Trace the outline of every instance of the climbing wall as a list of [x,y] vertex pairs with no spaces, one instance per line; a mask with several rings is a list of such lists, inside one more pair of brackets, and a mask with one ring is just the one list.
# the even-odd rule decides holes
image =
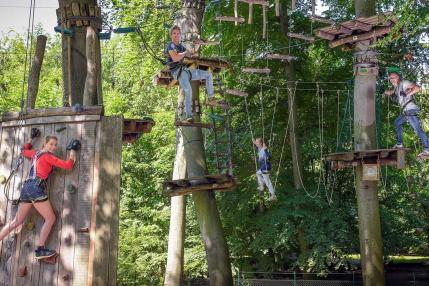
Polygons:
[[[40,148],[46,135],[58,136],[58,149],[56,155],[63,160],[67,158],[66,144],[72,139],[81,140],[82,148],[79,152],[77,161],[72,171],[56,169],[49,179],[48,188],[49,198],[57,218],[46,245],[49,249],[55,249],[59,254],[55,261],[50,262],[35,260],[34,252],[43,221],[42,217],[33,209],[22,226],[0,243],[0,285],[116,285],[116,272],[118,236],[120,170],[123,118],[119,117],[103,117],[101,108],[95,107],[87,111],[75,113],[69,108],[43,110],[35,110],[26,115],[26,120],[19,120],[17,114],[4,115],[0,129],[0,175],[8,176],[12,165],[19,154],[19,148],[28,140],[31,128],[36,126],[43,134],[33,142],[34,148]],[[1,228],[15,216],[18,206],[7,200],[3,192],[4,185],[0,185],[2,189],[0,196],[0,222]],[[11,182],[9,198],[19,199],[20,189],[29,171],[29,163],[27,159],[19,169],[18,173]],[[75,187],[76,191],[71,190],[71,186]]]

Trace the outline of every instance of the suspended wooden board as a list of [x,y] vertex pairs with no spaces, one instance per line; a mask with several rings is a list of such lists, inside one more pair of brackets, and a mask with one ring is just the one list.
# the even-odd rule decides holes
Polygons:
[[123,131],[122,140],[123,142],[132,143],[139,139],[140,136],[144,133],[150,133],[152,129],[152,128],[155,124],[155,120],[147,118],[149,119],[124,119],[123,124]]
[[395,166],[399,169],[404,169],[406,162],[406,152],[410,150],[402,147],[397,149],[383,149],[367,150],[348,152],[333,153],[331,154],[325,155],[325,160],[331,162],[331,169],[340,169],[359,166],[361,164],[377,164],[389,166]]
[[349,44],[353,45],[361,41],[371,39],[375,41],[378,38],[382,37],[391,32],[397,20],[390,11],[386,13],[370,17],[362,17],[335,25],[319,29],[315,32],[317,37],[330,41],[329,46],[332,48],[343,45]]
[[288,32],[287,35],[292,38],[295,38],[303,40],[310,42],[314,42],[315,38],[315,37],[302,34],[298,33]]
[[194,192],[214,190],[219,191],[230,191],[236,184],[236,180],[234,177],[226,175],[206,175],[208,176],[194,177],[183,179],[167,181],[163,183],[165,195],[173,196],[186,195]]
[[244,17],[239,16],[241,17],[225,16],[217,16],[216,15],[215,20],[219,21],[234,22],[240,23],[244,23],[245,21]]
[[241,71],[244,73],[257,73],[264,74],[268,74],[272,71],[268,68],[256,68],[246,67],[241,69]]
[[421,161],[426,160],[428,160],[429,159],[429,155],[423,154],[419,154],[417,157],[417,159]]
[[[230,65],[227,61],[217,58],[206,58],[201,57],[197,58],[184,58],[184,64],[190,69],[195,69],[208,70],[214,73],[219,73],[222,68],[230,69]],[[178,84],[177,80],[174,79],[169,69],[165,68],[165,69],[161,70],[158,74],[154,76],[153,81],[154,86],[166,86],[168,89]],[[203,85],[205,81],[201,79],[200,83]]]
[[224,92],[224,93],[228,93],[226,94],[242,97],[247,97],[248,95],[248,93],[238,90],[229,89],[225,89]]
[[310,19],[314,22],[325,23],[323,24],[334,25],[335,23],[335,21],[315,15],[311,16],[310,15]]
[[276,54],[268,54],[264,57],[267,59],[279,60],[284,61],[289,61],[296,60],[296,57],[290,55]]
[[181,121],[176,121],[175,124],[177,126],[188,127],[192,127],[205,128],[212,129],[215,127],[211,124],[199,122],[195,122]]
[[268,1],[262,0],[239,0],[237,1],[249,4],[253,4],[258,5],[267,6],[269,5]]

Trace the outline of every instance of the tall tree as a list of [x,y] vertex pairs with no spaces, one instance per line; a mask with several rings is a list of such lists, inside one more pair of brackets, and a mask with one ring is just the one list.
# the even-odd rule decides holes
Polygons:
[[[204,243],[208,264],[210,285],[228,286],[233,284],[230,262],[227,244],[224,235],[217,205],[214,191],[209,191],[205,192],[197,192],[192,195],[194,201],[197,214],[197,218]],[[208,173],[204,149],[202,132],[201,128],[189,127],[183,129],[187,170],[188,177],[204,176]],[[180,13],[176,19],[176,23],[181,29],[182,35],[190,36],[192,38],[200,38],[202,22],[205,6],[205,0],[184,0]],[[198,122],[201,118],[199,111],[200,102],[199,97],[199,81],[194,81],[192,85],[194,120]]]
[[[360,249],[364,286],[381,286],[385,285],[383,257],[383,251],[381,233],[379,204],[378,197],[377,182],[363,180],[363,166],[359,165],[356,169],[356,185],[358,209]],[[370,41],[359,42],[356,47],[354,69],[356,71],[354,94],[354,149],[358,151],[372,149],[376,149],[376,120],[375,103],[376,81],[378,73],[378,67],[376,63],[377,54],[369,49]],[[355,0],[355,11],[356,17],[367,17],[375,15],[375,0]],[[361,67],[368,69],[373,72],[363,73],[358,72]]]

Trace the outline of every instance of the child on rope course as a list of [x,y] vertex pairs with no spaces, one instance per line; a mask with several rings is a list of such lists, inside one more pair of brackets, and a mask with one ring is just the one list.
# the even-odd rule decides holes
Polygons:
[[405,122],[409,122],[417,135],[419,137],[424,148],[423,152],[418,155],[421,156],[429,156],[429,141],[425,133],[422,128],[418,115],[420,110],[414,100],[414,95],[421,91],[421,87],[416,84],[407,80],[403,80],[397,72],[389,72],[389,79],[394,87],[394,90],[385,91],[385,95],[390,96],[395,95],[395,100],[400,104],[401,114],[396,118],[395,123],[397,142],[393,148],[403,148],[403,131],[402,126]]
[[262,196],[264,190],[264,186],[266,185],[270,194],[269,201],[272,201],[277,199],[271,180],[269,176],[269,172],[271,169],[271,164],[269,160],[270,155],[266,145],[261,138],[257,138],[253,140],[254,145],[258,148],[258,162],[259,168],[256,173],[258,184],[258,190]]
[[178,81],[180,86],[183,90],[185,95],[185,107],[186,121],[193,122],[192,105],[192,90],[190,82],[192,80],[205,80],[206,88],[208,99],[207,105],[223,104],[223,102],[217,101],[214,98],[213,77],[211,72],[199,69],[188,69],[183,63],[183,59],[186,57],[191,57],[193,52],[197,51],[199,46],[203,41],[199,40],[195,41],[194,51],[188,51],[181,43],[181,29],[176,25],[170,29],[171,42],[166,45],[167,65],[174,78]]
[[47,136],[43,145],[42,150],[39,151],[32,149],[32,141],[35,137],[32,132],[32,138],[23,146],[22,155],[26,158],[32,160],[32,165],[28,177],[24,183],[20,194],[19,205],[15,218],[10,222],[4,226],[0,233],[0,241],[4,239],[11,232],[22,224],[27,216],[33,205],[38,213],[43,217],[44,221],[35,252],[36,259],[43,259],[56,255],[56,251],[45,248],[45,243],[52,228],[55,222],[56,218],[46,192],[48,178],[53,171],[53,166],[68,170],[72,169],[76,160],[76,152],[80,147],[80,142],[76,140],[71,141],[66,150],[71,150],[67,161],[62,160],[53,155],[57,148],[57,137],[53,136]]

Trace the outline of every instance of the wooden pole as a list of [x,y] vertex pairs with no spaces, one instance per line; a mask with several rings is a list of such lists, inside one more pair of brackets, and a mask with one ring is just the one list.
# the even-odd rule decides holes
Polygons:
[[[381,233],[379,203],[378,198],[377,181],[363,181],[363,169],[361,164],[356,169],[356,185],[359,225],[360,253],[364,286],[385,286],[382,240]],[[355,72],[354,105],[354,147],[355,151],[372,149],[376,148],[376,124],[375,101],[376,81],[378,72],[377,55],[375,52],[368,50],[370,42],[367,40],[356,45],[355,62],[354,70]],[[367,17],[375,15],[375,0],[355,0],[356,17]],[[367,71],[369,66],[372,72],[359,72],[361,67],[365,67]]]
[[[238,0],[234,0],[234,17],[237,18],[238,18]],[[239,25],[238,24],[237,20],[236,22],[235,20],[235,26]]]
[[266,6],[262,6],[263,16],[263,34],[262,38],[265,39],[266,39],[267,35],[267,13]]
[[40,74],[44,56],[46,45],[47,37],[43,35],[39,35],[37,38],[35,54],[31,68],[29,76],[28,85],[28,94],[26,104],[26,109],[34,109],[38,91],[39,85]]
[[253,4],[249,4],[249,11],[248,9],[249,13],[248,20],[248,24],[252,24],[253,22]]
[[[171,206],[170,223],[168,247],[167,263],[164,282],[164,286],[170,286],[181,285],[181,281],[183,276],[184,252],[185,227],[186,223],[185,219],[186,209],[186,196],[176,196],[171,198]],[[184,150],[184,139],[181,128],[176,128],[176,156],[174,164],[173,176],[173,180],[185,178],[186,176],[186,160]],[[183,90],[181,90],[178,99],[178,107],[183,106],[184,99]],[[177,115],[181,116],[181,110],[177,109]]]
[[97,95],[97,75],[96,54],[95,50],[96,40],[97,35],[93,27],[89,25],[86,29],[86,51],[87,67],[87,71],[84,90],[83,101],[83,106],[93,105],[98,102]]

